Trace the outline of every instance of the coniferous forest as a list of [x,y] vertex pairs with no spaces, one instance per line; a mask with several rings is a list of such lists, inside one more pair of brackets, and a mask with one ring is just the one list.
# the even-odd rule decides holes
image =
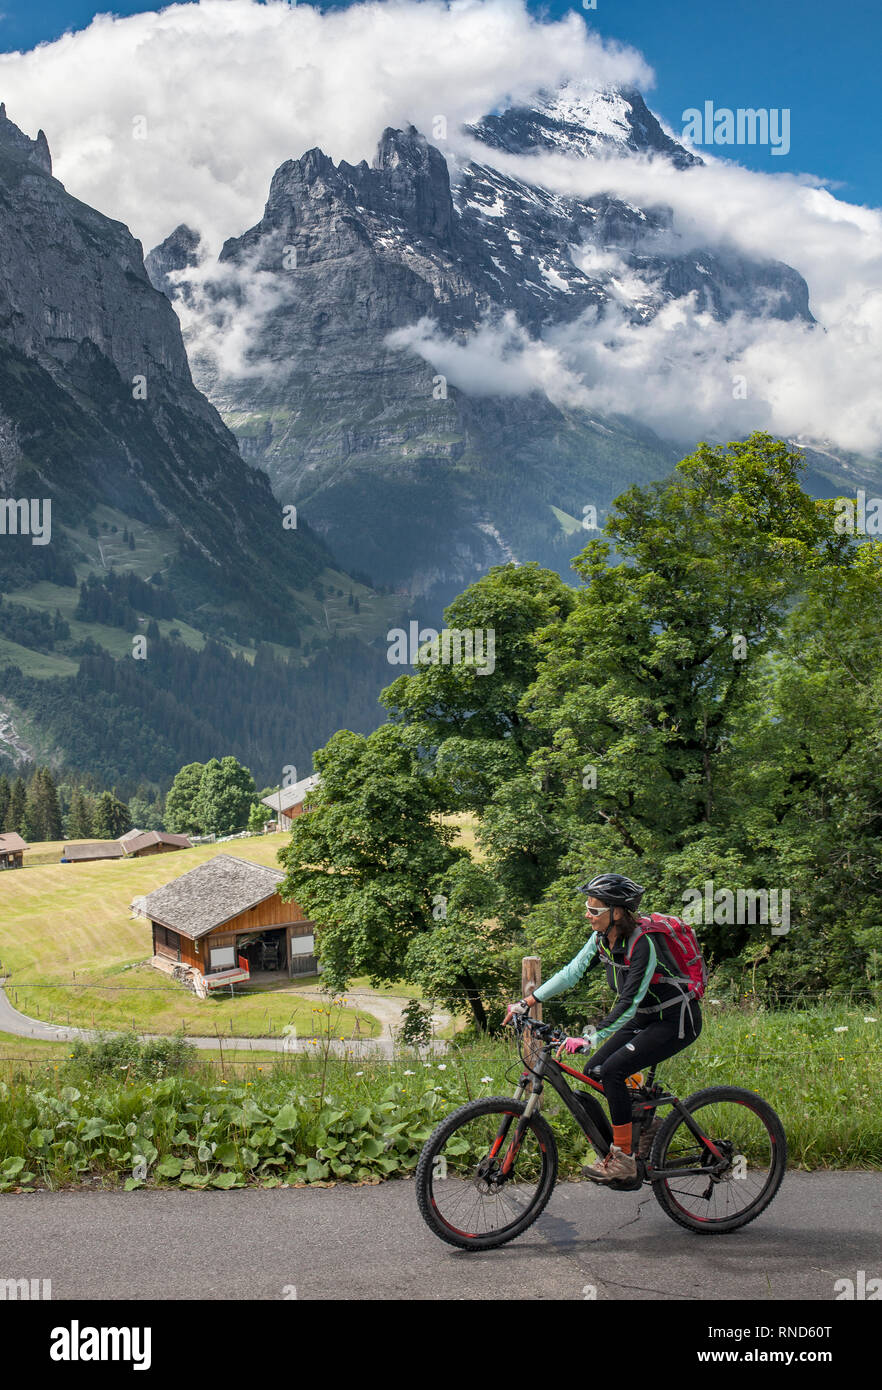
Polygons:
[[295,765],[303,776],[310,772],[312,754],[340,725],[365,733],[379,722],[377,696],[390,675],[384,651],[369,648],[354,639],[341,639],[297,667],[276,656],[269,646],[257,646],[253,664],[217,641],[209,641],[200,652],[148,628],[149,660],[115,659],[95,644],[83,655],[75,676],[42,680],[24,675],[16,666],[0,670],[0,697],[10,697],[65,753],[66,766],[88,772],[103,785],[115,785],[127,796],[143,781],[165,791],[182,764],[229,752],[251,769],[258,784],[279,784],[284,766]]

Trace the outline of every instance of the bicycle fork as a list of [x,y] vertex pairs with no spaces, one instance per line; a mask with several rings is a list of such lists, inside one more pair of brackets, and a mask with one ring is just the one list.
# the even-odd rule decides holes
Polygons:
[[[531,1093],[527,1101],[523,1115],[519,1117],[514,1135],[499,1166],[499,1179],[504,1182],[509,1178],[529,1125],[530,1118],[538,1107],[543,1083],[537,1076],[533,1081]],[[480,1167],[486,1167],[487,1172],[501,1150],[511,1127],[514,1114],[508,1114],[503,1118],[486,1159]],[[525,1073],[521,1078],[513,1098],[520,1102],[530,1085],[530,1077]]]

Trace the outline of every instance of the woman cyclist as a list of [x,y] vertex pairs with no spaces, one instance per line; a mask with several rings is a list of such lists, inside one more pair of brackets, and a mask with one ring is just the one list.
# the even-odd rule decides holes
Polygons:
[[[617,993],[616,1005],[593,1029],[586,1028],[584,1037],[568,1037],[560,1049],[570,1053],[582,1050],[592,1051],[583,1071],[602,1082],[613,1129],[613,1142],[605,1157],[582,1171],[598,1182],[635,1178],[638,1169],[632,1149],[632,1101],[625,1081],[629,1075],[676,1054],[694,1042],[703,1027],[698,999],[687,998],[679,982],[676,963],[666,953],[658,936],[638,935],[627,967],[624,963],[631,939],[640,929],[635,913],[645,890],[625,876],[608,872],[592,879],[578,890],[587,894],[586,909],[595,930],[586,944],[568,964],[516,1005],[509,1006],[509,1013],[524,1013],[528,1008],[572,988],[591,965],[603,959],[608,983]],[[638,1155],[645,1159],[661,1121],[656,1118],[641,1138]],[[653,975],[660,972],[664,978],[652,983]]]

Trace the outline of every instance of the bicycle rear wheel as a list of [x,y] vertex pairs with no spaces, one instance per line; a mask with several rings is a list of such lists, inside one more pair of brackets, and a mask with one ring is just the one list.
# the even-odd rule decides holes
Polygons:
[[517,1127],[526,1103],[503,1097],[491,1097],[464,1105],[440,1123],[424,1145],[414,1177],[420,1213],[432,1231],[446,1242],[465,1250],[495,1249],[518,1236],[536,1220],[550,1198],[557,1177],[558,1157],[553,1132],[538,1111],[529,1118],[520,1146],[516,1148]]
[[[718,1151],[719,1157],[702,1144],[675,1109],[666,1119],[656,1136],[650,1158],[653,1191],[660,1205],[675,1222],[701,1234],[726,1233],[742,1228],[765,1210],[776,1195],[786,1170],[787,1148],[782,1122],[770,1105],[754,1093],[737,1087],[711,1087],[695,1093],[682,1103]],[[666,1169],[701,1169],[691,1174],[663,1176]]]

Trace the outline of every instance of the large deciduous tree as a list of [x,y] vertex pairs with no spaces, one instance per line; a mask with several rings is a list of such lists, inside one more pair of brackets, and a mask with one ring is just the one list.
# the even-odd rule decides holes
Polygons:
[[164,816],[164,827],[172,833],[187,834],[200,834],[200,825],[196,811],[196,802],[199,792],[204,765],[199,762],[193,762],[182,767],[176,775],[166,797]]
[[[495,630],[495,671],[481,675],[475,663],[421,662],[382,694],[394,724],[365,740],[342,733],[320,754],[336,784],[316,820],[298,823],[288,855],[288,887],[324,927],[323,956],[339,981],[359,969],[390,980],[400,973],[453,1000],[468,976],[481,996],[516,944],[542,953],[546,973],[570,957],[588,934],[576,884],[600,869],[626,872],[647,886],[643,907],[677,911],[709,880],[731,891],[791,893],[790,932],[772,935],[769,922],[715,915],[698,930],[707,953],[735,976],[752,966],[779,992],[865,980],[882,948],[875,912],[882,859],[882,796],[879,779],[882,643],[875,625],[882,589],[880,546],[837,530],[835,503],[813,499],[800,485],[803,457],[765,433],[723,447],[701,445],[662,482],[628,489],[615,503],[602,539],[590,541],[573,565],[582,583],[573,590],[536,565],[496,567],[444,612],[448,627]],[[440,812],[472,810],[484,863],[440,862],[435,827]],[[430,893],[444,897],[445,913],[431,919]]]
[[231,834],[246,827],[251,806],[255,799],[256,789],[252,773],[231,756],[220,759],[212,759],[204,766],[193,808],[194,816],[203,833],[220,835]]
[[345,730],[335,735],[314,759],[321,779],[312,809],[294,822],[290,843],[278,856],[288,872],[280,890],[285,899],[294,899],[316,922],[325,977],[332,987],[343,988],[353,976],[365,973],[376,986],[403,978],[422,980],[428,991],[450,999],[469,1005],[479,1026],[487,1025],[482,995],[496,966],[491,955],[467,940],[480,895],[477,867],[470,865],[467,851],[454,845],[457,829],[443,822],[440,813],[449,808],[450,788],[418,751],[411,732],[390,724],[365,737]]

